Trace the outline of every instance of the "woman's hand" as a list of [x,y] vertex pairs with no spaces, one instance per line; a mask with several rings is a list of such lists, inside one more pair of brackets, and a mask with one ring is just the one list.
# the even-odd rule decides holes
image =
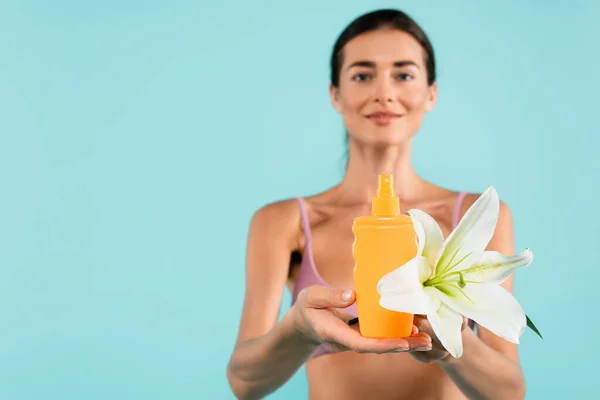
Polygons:
[[[426,364],[441,360],[447,357],[451,357],[435,334],[426,316],[416,315],[414,317],[414,324],[420,333],[425,333],[432,339],[432,350],[424,352],[419,350],[410,354],[418,361]],[[465,330],[468,326],[468,319],[463,316],[463,323],[461,327],[461,332]]]
[[412,351],[426,352],[432,348],[432,341],[428,334],[420,332],[413,326],[413,333],[409,338],[386,339],[374,339],[361,336],[358,330],[358,325],[349,326],[348,322],[354,317],[339,309],[350,306],[355,300],[355,292],[330,289],[322,286],[310,286],[301,291],[296,302],[290,311],[293,315],[293,323],[296,330],[300,333],[310,342],[316,345],[325,343],[338,352],[350,350],[361,353],[414,352]]

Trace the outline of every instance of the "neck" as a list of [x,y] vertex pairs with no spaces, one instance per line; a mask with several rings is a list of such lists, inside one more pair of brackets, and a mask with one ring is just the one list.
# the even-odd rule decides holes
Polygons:
[[394,186],[396,194],[401,200],[410,200],[418,197],[426,185],[425,181],[416,174],[411,163],[411,141],[392,147],[378,147],[366,146],[350,141],[348,165],[343,179],[338,188],[339,202],[347,204],[363,204],[370,203],[377,190],[378,174],[392,174],[394,179]]

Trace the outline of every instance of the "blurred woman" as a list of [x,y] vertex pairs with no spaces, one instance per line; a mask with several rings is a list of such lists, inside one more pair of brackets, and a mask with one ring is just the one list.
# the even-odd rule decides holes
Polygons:
[[[475,331],[465,323],[462,330],[464,353],[458,360],[448,354],[434,334],[426,318],[417,316],[413,336],[403,339],[372,339],[363,337],[347,322],[356,315],[353,286],[352,225],[354,218],[369,214],[371,198],[375,195],[378,174],[393,174],[395,187],[402,209],[419,208],[434,217],[447,237],[479,194],[452,191],[429,182],[417,175],[411,163],[412,144],[426,113],[432,111],[436,103],[437,91],[434,51],[425,33],[409,16],[399,10],[379,10],[361,16],[352,22],[337,39],[331,57],[330,96],[334,109],[340,114],[348,135],[348,163],[343,179],[335,186],[319,194],[276,202],[264,206],[253,215],[248,238],[245,299],[238,337],[227,371],[232,390],[240,400],[261,398],[275,391],[305,363],[311,399],[462,399],[466,398],[507,399],[524,398],[525,387],[516,346],[480,327]],[[488,248],[506,254],[514,254],[511,213],[506,204],[501,202],[498,224]],[[278,323],[279,308],[286,285],[293,295],[293,305]],[[512,276],[502,284],[512,292]]]

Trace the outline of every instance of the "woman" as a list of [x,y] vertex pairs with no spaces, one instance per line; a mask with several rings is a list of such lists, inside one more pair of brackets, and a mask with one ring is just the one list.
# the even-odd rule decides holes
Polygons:
[[[434,54],[427,36],[411,18],[398,10],[380,10],[359,17],[344,30],[335,44],[331,60],[331,101],[336,111],[341,115],[348,133],[349,157],[345,175],[337,186],[311,197],[286,200],[267,205],[253,215],[248,238],[245,299],[238,340],[227,370],[232,390],[240,400],[262,398],[282,385],[305,363],[311,399],[453,399],[474,398],[515,399],[524,397],[525,389],[516,346],[480,327],[476,332],[463,323],[463,357],[455,359],[445,351],[433,333],[425,317],[416,317],[412,336],[405,339],[376,340],[359,336],[356,325],[347,324],[356,314],[353,291],[352,224],[354,218],[370,213],[370,202],[375,193],[378,173],[392,173],[402,209],[419,208],[434,216],[447,236],[468,208],[478,198],[478,194],[456,193],[427,182],[415,173],[410,161],[412,140],[419,129],[425,114],[433,109],[437,94]],[[498,227],[487,249],[514,254],[511,214],[506,204],[501,203]],[[286,285],[293,294],[293,305],[281,321],[277,321],[281,299]],[[512,292],[512,276],[502,285]]]

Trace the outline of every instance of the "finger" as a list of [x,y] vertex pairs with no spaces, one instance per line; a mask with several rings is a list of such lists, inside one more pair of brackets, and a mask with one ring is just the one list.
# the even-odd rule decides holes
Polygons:
[[463,316],[462,315],[463,322],[461,326],[461,331],[465,330],[468,326],[469,328],[469,319],[467,317]]
[[414,340],[415,346],[423,343],[432,344],[432,340],[431,336],[424,332],[419,332],[415,334],[410,336],[411,337],[406,338],[406,340],[412,343]]
[[419,332],[415,334],[410,336],[411,338],[416,337],[421,337],[431,339],[431,336],[425,332]]
[[381,353],[399,348],[407,351],[409,347],[406,341],[402,339],[375,339],[363,337],[359,332],[357,324],[351,327],[344,323],[337,318],[334,323],[328,324],[327,328],[322,334],[323,339],[327,342],[331,343],[335,343],[351,350],[361,353]]
[[331,326],[331,330],[325,332],[325,340],[329,342],[335,342],[345,347],[360,353],[373,353],[400,352],[431,349],[431,338],[427,335],[423,333],[417,333],[416,335],[406,338],[397,338],[381,339],[362,337],[358,331],[353,329],[354,327],[349,327],[338,320],[340,326]]
[[428,332],[430,336],[432,336],[434,340],[436,340],[435,333],[429,321],[426,316],[415,315],[413,323],[418,328],[419,332]]
[[[348,320],[348,325],[354,330],[360,333],[360,327],[359,323],[358,318],[354,318],[349,321]],[[411,332],[411,336],[413,336],[419,333],[420,332],[418,327],[414,325],[413,324]],[[428,336],[429,335],[425,334],[424,335],[428,337]]]
[[431,339],[426,335],[421,336],[413,336],[402,339],[373,339],[365,338],[364,343],[357,343],[353,349],[360,352],[363,348],[368,352],[386,353],[389,352],[403,352],[424,351],[428,351],[432,349],[432,344]]
[[[357,317],[351,319],[347,322],[349,326],[350,326],[355,330],[359,332],[360,332],[359,324],[359,320]],[[419,328],[415,325],[413,325],[411,331],[411,336],[413,336],[419,333]],[[425,334],[424,333],[424,337],[429,337],[429,335]],[[341,313],[339,314],[343,314],[347,315],[349,314]],[[340,319],[344,320],[346,319],[342,318]]]
[[299,296],[301,296],[305,303],[304,303],[307,307],[323,309],[333,307],[340,308],[344,308],[352,304],[355,300],[355,294],[353,290],[347,290],[331,289],[323,286],[313,285],[302,290]]
[[430,336],[425,333],[421,332],[410,336],[404,339],[407,344],[407,351],[427,351],[432,349],[432,340]]

